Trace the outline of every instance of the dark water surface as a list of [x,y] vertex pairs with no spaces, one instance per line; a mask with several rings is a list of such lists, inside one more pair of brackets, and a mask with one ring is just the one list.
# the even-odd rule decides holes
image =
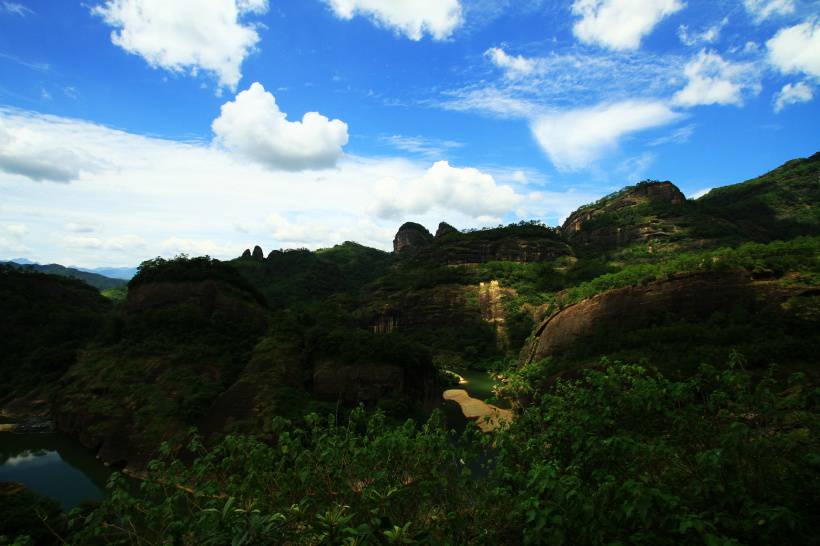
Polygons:
[[22,433],[0,432],[0,482],[18,482],[35,492],[54,499],[61,503],[64,509],[70,509],[85,501],[102,500],[104,493],[105,484],[112,471],[75,441],[63,435],[54,433]]

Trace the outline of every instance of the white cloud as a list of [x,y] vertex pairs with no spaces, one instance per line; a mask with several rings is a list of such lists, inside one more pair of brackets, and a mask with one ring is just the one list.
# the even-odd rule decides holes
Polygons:
[[463,143],[457,141],[437,139],[418,136],[413,137],[400,135],[392,135],[380,138],[382,141],[395,149],[429,158],[441,158],[449,151],[463,147]]
[[87,219],[72,221],[67,223],[65,226],[66,230],[67,230],[73,233],[93,233],[99,230],[99,226],[97,222],[93,220]]
[[616,50],[638,49],[644,36],[648,35],[661,20],[684,8],[685,4],[679,0],[574,0],[571,13],[582,18],[573,25],[573,33],[580,41]]
[[721,21],[711,26],[700,32],[690,32],[688,25],[680,25],[678,29],[678,36],[682,43],[688,46],[691,46],[714,43],[718,40],[723,29],[727,25],[729,21],[728,17],[724,17]]
[[237,251],[236,247],[219,243],[208,239],[196,239],[176,237],[171,237],[160,242],[160,247],[165,254],[175,255],[184,254],[191,256],[229,256]]
[[111,36],[112,42],[128,52],[141,56],[153,67],[159,67],[174,72],[203,70],[216,75],[220,85],[235,89],[241,78],[241,64],[254,49],[260,39],[255,26],[242,21],[246,15],[264,13],[268,6],[267,0],[209,0],[205,2],[197,0],[105,0],[104,4],[92,7],[92,13],[101,16],[106,23],[115,29]]
[[472,218],[488,217],[499,218],[510,211],[521,201],[522,197],[511,187],[498,185],[492,176],[473,168],[455,168],[445,161],[438,161],[423,176],[408,181],[391,178],[382,179],[377,187],[376,200],[372,208],[379,218],[397,219],[410,215],[421,215],[433,210],[454,211]]
[[669,134],[652,140],[649,144],[651,146],[658,146],[671,143],[680,144],[688,142],[691,137],[694,133],[696,126],[692,124],[676,129]]
[[98,162],[91,156],[76,149],[73,143],[70,126],[65,124],[45,125],[36,123],[23,125],[5,123],[0,118],[0,171],[26,177],[35,181],[47,181],[65,183],[78,178],[83,171],[92,171],[98,168]]
[[5,254],[7,258],[15,258],[19,256],[9,256],[9,254],[20,254],[27,253],[31,250],[27,246],[23,244],[16,238],[9,238],[0,236],[0,253]]
[[813,98],[813,92],[811,87],[805,82],[799,82],[795,84],[787,83],[775,97],[774,108],[775,112],[780,112],[788,105],[811,101]]
[[24,17],[35,12],[27,7],[21,4],[15,2],[9,1],[3,1],[0,5],[4,11],[23,17]]
[[773,16],[777,16],[788,15],[794,13],[796,8],[794,0],[744,0],[744,4],[746,9],[752,16],[757,23]]
[[820,79],[820,21],[815,20],[805,22],[791,27],[782,29],[772,38],[767,42],[768,54],[768,59],[770,63],[783,73],[790,74],[802,72]]
[[5,231],[12,235],[16,237],[22,237],[28,233],[28,228],[23,224],[9,224],[5,226]]
[[[593,195],[556,191],[541,196],[521,190],[512,173],[522,169],[532,185],[537,175],[516,166],[501,184],[484,170],[450,168],[446,163],[432,169],[429,160],[343,155],[334,170],[280,171],[274,174],[269,169],[204,142],[182,142],[127,133],[87,122],[0,107],[0,121],[7,127],[53,135],[62,142],[70,142],[77,153],[98,159],[99,168],[85,172],[70,184],[23,184],[18,176],[0,172],[0,236],[0,252],[11,258],[23,255],[41,263],[77,264],[85,267],[106,266],[131,266],[158,255],[169,257],[181,252],[231,259],[256,243],[266,249],[297,246],[324,247],[350,240],[381,249],[391,249],[393,235],[401,222],[410,219],[434,226],[442,220],[465,227],[529,218],[523,214],[555,219]],[[374,213],[375,203],[396,201],[406,216],[384,219]],[[7,224],[26,224],[25,247],[1,228]],[[385,194],[384,179],[395,181],[396,196]],[[311,237],[281,230],[300,225]],[[289,224],[268,222],[273,214],[285,219]],[[286,241],[282,239],[307,239],[312,241]]]
[[[554,108],[571,109],[604,102],[612,103],[629,100],[653,100],[657,97],[671,94],[684,83],[682,69],[688,59],[670,54],[660,55],[643,51],[614,52],[604,51],[591,51],[587,48],[573,48],[562,52],[553,52],[544,56],[535,57],[513,56],[499,49],[506,57],[490,52],[484,54],[490,62],[504,70],[503,77],[494,82],[483,81],[457,89],[444,91],[434,105],[449,110],[477,112],[496,117],[530,119],[544,112],[543,104]],[[511,66],[520,66],[517,71]],[[508,63],[504,59],[515,60]]]
[[394,30],[415,41],[421,40],[426,33],[438,40],[446,39],[463,23],[460,0],[325,0],[330,6],[337,17],[349,20],[358,15],[366,16],[378,24]]
[[744,91],[750,91],[756,95],[760,90],[759,75],[754,65],[747,63],[733,63],[725,60],[717,53],[705,50],[701,50],[698,55],[689,62],[683,70],[688,82],[686,86],[674,95],[673,104],[689,107],[699,105],[719,104],[724,105],[743,105]]
[[710,188],[705,188],[695,192],[692,196],[693,199],[698,199],[708,194],[713,188],[709,187]]
[[501,48],[494,47],[489,49],[485,52],[485,56],[490,59],[493,64],[505,71],[505,76],[512,79],[529,76],[535,72],[537,68],[538,63],[535,59],[526,58],[520,55],[516,56],[509,55]]
[[616,147],[619,140],[626,135],[647,129],[662,126],[680,119],[681,115],[671,110],[666,104],[656,101],[625,101],[613,104],[603,104],[592,107],[545,115],[538,118],[531,125],[532,131],[537,141],[557,168],[564,171],[577,170],[587,167],[606,152]]
[[147,243],[143,238],[135,235],[124,235],[120,236],[105,238],[82,236],[67,236],[63,238],[63,244],[69,247],[90,250],[100,250],[120,252],[128,252],[137,249],[145,248]]
[[221,108],[221,115],[211,124],[216,137],[216,142],[272,169],[295,171],[333,167],[342,154],[342,147],[348,143],[348,125],[337,119],[331,120],[316,112],[307,112],[301,121],[289,122],[285,113],[280,110],[273,95],[257,82],[252,84],[248,90],[240,92],[232,102],[225,103]]

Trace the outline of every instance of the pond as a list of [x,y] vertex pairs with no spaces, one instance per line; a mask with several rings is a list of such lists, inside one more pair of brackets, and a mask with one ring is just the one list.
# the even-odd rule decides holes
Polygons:
[[57,500],[66,511],[85,501],[97,501],[103,499],[105,484],[112,471],[74,440],[58,433],[22,433],[0,432],[0,482],[16,482],[22,484],[32,491]]

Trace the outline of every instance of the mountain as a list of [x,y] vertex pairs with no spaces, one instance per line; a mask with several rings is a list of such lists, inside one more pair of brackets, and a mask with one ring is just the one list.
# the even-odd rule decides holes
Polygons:
[[[158,494],[146,507],[164,501],[169,480],[185,484],[172,506],[209,502],[208,514],[241,514],[225,510],[224,487],[248,506],[268,506],[277,535],[269,543],[294,543],[318,520],[325,534],[334,509],[357,521],[352,533],[370,524],[393,533],[411,520],[420,541],[451,543],[521,543],[543,501],[558,518],[543,525],[556,530],[568,513],[575,518],[567,543],[590,517],[609,518],[673,539],[649,543],[702,542],[689,523],[694,514],[720,513],[702,528],[754,544],[759,533],[803,543],[813,530],[810,512],[817,452],[816,389],[820,376],[815,352],[820,340],[820,197],[818,155],[788,163],[756,179],[717,189],[697,200],[687,199],[671,181],[643,181],[576,210],[559,229],[531,222],[464,231],[442,222],[434,234],[416,222],[399,226],[391,253],[348,242],[323,250],[264,251],[260,245],[227,262],[197,257],[145,261],[116,305],[82,282],[17,266],[0,266],[0,327],[8,333],[0,360],[0,410],[5,415],[46,414],[57,430],[75,438],[106,462],[146,476]],[[457,442],[436,418],[421,426],[455,373],[489,369],[500,372],[497,392],[510,404],[513,421],[487,441]],[[101,522],[128,520],[118,494],[91,515]],[[202,521],[172,510],[175,525],[199,526]],[[634,502],[647,503],[641,524],[631,519]],[[476,459],[490,464],[482,473],[467,472]],[[595,544],[619,535],[617,531],[586,540]],[[148,461],[165,457],[171,468]]]
[[72,268],[81,271],[101,275],[106,277],[128,281],[132,279],[137,273],[137,267],[109,267],[87,268],[72,266]]
[[8,262],[0,262],[10,264],[25,270],[71,278],[80,280],[99,290],[117,289],[126,286],[127,281],[122,279],[108,277],[98,274],[63,266],[58,264],[54,264],[42,265],[34,263],[23,263],[20,261],[12,261]]

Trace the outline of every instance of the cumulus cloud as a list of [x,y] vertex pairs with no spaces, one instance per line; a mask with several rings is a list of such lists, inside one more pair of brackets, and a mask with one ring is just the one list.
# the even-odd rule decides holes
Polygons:
[[342,154],[342,149],[349,141],[347,124],[337,119],[331,120],[316,112],[305,113],[301,121],[289,122],[285,113],[280,110],[273,95],[257,82],[238,94],[234,101],[225,103],[221,108],[221,115],[211,124],[218,143],[272,169],[293,171],[333,167]]
[[558,169],[566,171],[577,170],[587,167],[606,152],[616,147],[619,140],[627,135],[644,130],[665,125],[680,119],[681,115],[673,111],[664,103],[657,101],[626,101],[613,104],[602,104],[597,106],[544,115],[532,122],[531,129],[538,143]]
[[268,10],[268,0],[211,0],[204,2],[197,0],[106,0],[103,4],[93,7],[91,11],[115,29],[111,35],[112,42],[126,51],[141,56],[152,66],[175,72],[203,70],[215,74],[220,85],[235,89],[241,78],[241,64],[254,49],[260,39],[255,26],[242,19],[251,14],[262,14]]
[[410,180],[401,180],[393,178],[384,178],[378,185],[373,211],[381,218],[394,219],[425,214],[432,210],[455,211],[472,218],[499,218],[510,211],[521,201],[522,197],[511,187],[498,185],[492,176],[473,168],[454,168],[446,161],[438,161],[423,176]]
[[325,0],[338,18],[349,20],[358,15],[362,15],[385,27],[390,28],[414,41],[421,40],[426,33],[435,39],[442,40],[450,37],[454,30],[462,24],[462,9],[459,0]]
[[759,73],[751,63],[734,63],[724,60],[718,53],[702,50],[685,66],[684,73],[688,81],[686,86],[674,95],[673,104],[689,107],[699,105],[742,105],[745,90],[757,94],[760,90]]
[[787,83],[777,94],[774,101],[774,108],[775,112],[780,112],[787,106],[793,104],[808,102],[813,99],[813,89],[805,82],[799,82],[795,84]]
[[0,171],[25,177],[38,182],[43,181],[66,183],[79,177],[83,171],[91,171],[97,168],[97,163],[92,157],[77,150],[73,144],[65,125],[53,127],[57,130],[47,130],[45,126],[38,124],[22,126],[5,122],[0,118]]
[[[431,170],[432,163],[424,158],[342,156],[333,170],[278,171],[275,175],[265,166],[205,142],[182,142],[124,132],[84,121],[0,108],[0,121],[9,127],[53,135],[62,142],[70,142],[77,153],[97,158],[100,168],[85,172],[70,184],[22,184],[18,176],[0,172],[0,206],[0,252],[11,258],[24,255],[41,263],[78,264],[84,266],[131,266],[158,255],[169,257],[182,252],[230,259],[256,243],[265,249],[295,247],[321,248],[349,240],[388,251],[399,223],[411,219],[433,226],[443,219],[458,226],[496,225],[499,219],[507,221],[536,217],[552,222],[598,194],[567,191],[535,192],[539,173],[524,170],[525,176],[513,174],[522,168],[496,165],[491,169],[458,169],[445,163]],[[376,202],[390,203],[394,201],[400,205],[399,217],[383,218],[375,214]],[[2,227],[8,224],[26,224],[25,246]],[[391,195],[384,181],[392,181],[395,194]],[[278,216],[288,223],[269,220]],[[522,188],[525,177],[531,185]]]
[[536,70],[538,66],[538,61],[534,59],[526,58],[520,55],[516,56],[512,56],[508,54],[501,48],[495,47],[489,49],[485,52],[485,56],[490,59],[494,65],[504,70],[506,77],[513,79],[520,77],[525,77],[533,74]]
[[790,27],[782,29],[772,38],[767,43],[769,62],[780,71],[786,74],[803,73],[820,79],[820,21],[812,20]]
[[572,7],[572,13],[580,18],[573,27],[574,34],[580,41],[616,50],[638,49],[644,36],[648,35],[660,21],[684,8],[685,4],[679,0],[575,0]]
[[744,6],[749,13],[756,22],[760,22],[771,17],[776,16],[788,15],[794,13],[796,9],[794,0],[744,0]]

